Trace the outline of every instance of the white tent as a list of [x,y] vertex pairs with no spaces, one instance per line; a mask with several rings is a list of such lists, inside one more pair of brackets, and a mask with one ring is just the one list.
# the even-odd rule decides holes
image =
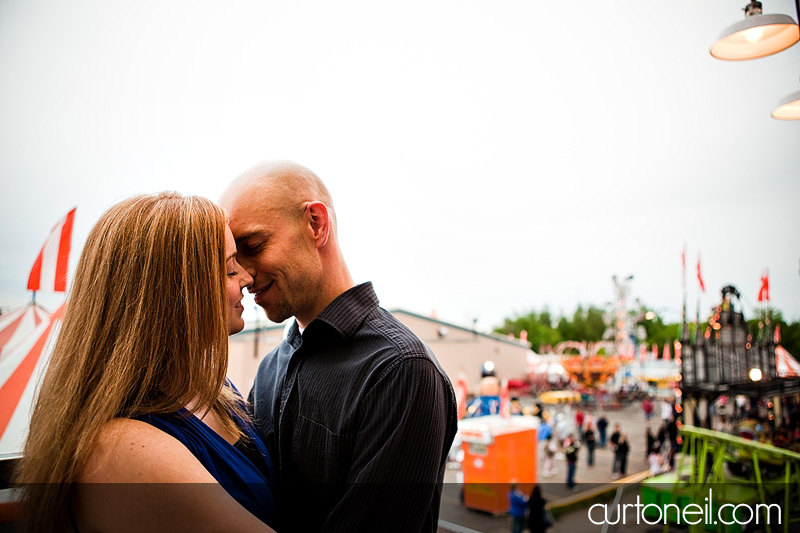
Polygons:
[[790,377],[800,377],[800,363],[784,348],[780,345],[777,345],[775,349],[776,359],[776,368],[778,376],[783,378]]

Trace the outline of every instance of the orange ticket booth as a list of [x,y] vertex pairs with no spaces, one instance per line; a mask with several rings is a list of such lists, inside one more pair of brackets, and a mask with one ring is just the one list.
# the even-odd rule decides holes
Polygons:
[[469,508],[496,514],[507,512],[509,508],[508,498],[510,483],[514,480],[525,494],[529,494],[537,477],[537,440],[538,418],[525,416],[512,416],[505,418],[495,415],[460,420],[459,425],[463,453],[462,470],[464,486],[464,505]]

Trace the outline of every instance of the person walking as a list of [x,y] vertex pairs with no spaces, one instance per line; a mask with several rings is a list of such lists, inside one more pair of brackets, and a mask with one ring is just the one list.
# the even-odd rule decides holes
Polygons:
[[654,410],[654,406],[652,402],[648,396],[642,401],[642,409],[644,413],[646,421],[649,422],[653,414]]
[[615,479],[626,476],[627,466],[627,459],[630,449],[627,435],[623,432],[619,438],[618,442],[615,449],[615,463],[619,466],[614,478]]
[[528,498],[518,487],[517,482],[512,482],[510,487],[509,498],[509,502],[510,508],[509,513],[512,518],[512,526],[511,533],[522,533],[525,527]]
[[548,478],[556,474],[557,472],[554,468],[554,462],[555,456],[558,450],[558,447],[551,433],[546,438],[544,445],[544,466],[543,477]]
[[648,426],[646,429],[646,442],[645,459],[648,460],[650,454],[655,448],[656,439],[653,434],[652,429]]
[[599,444],[601,448],[605,448],[606,446],[608,420],[605,415],[606,414],[601,414],[596,423],[599,436]]
[[584,440],[586,444],[587,450],[587,465],[591,468],[594,464],[594,454],[596,442],[596,437],[593,422],[588,422],[584,434]]
[[619,466],[618,457],[616,453],[619,441],[621,434],[621,427],[619,423],[615,423],[614,430],[611,435],[609,440],[613,454],[614,454],[612,462],[612,479],[618,479],[619,475]]
[[542,496],[540,487],[537,483],[533,488],[527,504],[528,508],[528,528],[531,533],[543,533],[554,524],[548,519],[552,516],[545,508],[546,501]]
[[580,447],[580,442],[570,433],[564,443],[564,450],[567,463],[567,487],[574,492],[577,488],[575,481],[575,476],[578,458],[578,451]]

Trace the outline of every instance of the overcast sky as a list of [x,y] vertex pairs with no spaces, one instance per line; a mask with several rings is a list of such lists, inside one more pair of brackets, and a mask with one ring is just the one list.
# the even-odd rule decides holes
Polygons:
[[[707,293],[699,295],[703,313],[719,300],[719,289],[730,282],[742,292],[746,314],[752,317],[762,271],[769,268],[772,304],[792,320],[800,319],[800,122],[772,120],[770,113],[783,97],[800,89],[800,45],[770,57],[746,62],[720,62],[707,51],[724,28],[742,19],[745,0],[643,0],[613,4],[595,1],[469,0],[298,2],[212,1],[0,0],[0,248],[0,306],[14,306],[30,298],[25,288],[30,268],[52,225],[77,205],[72,266],[91,226],[108,206],[130,195],[170,189],[217,199],[230,179],[262,159],[291,159],[312,168],[330,187],[339,219],[342,247],[356,281],[372,280],[384,307],[401,308],[454,323],[489,330],[507,317],[548,306],[554,314],[573,312],[577,304],[601,306],[613,299],[612,275],[631,276],[630,295],[675,321],[681,309],[681,250],[687,245],[689,309],[694,316],[698,295],[695,266],[700,252]],[[764,12],[797,15],[791,0],[764,0]],[[62,298],[41,294],[44,303]]]

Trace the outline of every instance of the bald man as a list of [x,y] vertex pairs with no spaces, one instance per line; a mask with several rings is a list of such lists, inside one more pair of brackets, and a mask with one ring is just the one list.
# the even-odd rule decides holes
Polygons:
[[249,397],[257,425],[277,466],[276,499],[277,531],[395,531],[399,532],[436,531],[445,463],[457,429],[456,402],[451,383],[428,347],[380,305],[371,283],[355,285],[339,247],[333,203],[326,186],[312,171],[293,162],[273,161],[258,164],[234,180],[221,199],[237,244],[239,262],[254,279],[250,291],[271,320],[278,323],[294,316],[287,338],[262,361]]

